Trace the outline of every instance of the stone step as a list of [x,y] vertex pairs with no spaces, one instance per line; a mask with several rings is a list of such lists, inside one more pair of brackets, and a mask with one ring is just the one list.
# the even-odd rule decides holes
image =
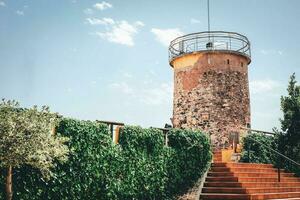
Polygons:
[[283,199],[270,199],[273,200],[300,200],[300,198],[285,198]]
[[[274,182],[278,181],[277,175],[276,177],[239,177],[229,176],[219,177],[207,176],[206,179],[207,182],[244,182]],[[300,179],[296,177],[281,177],[280,181],[283,182],[300,181]]]
[[295,197],[299,198],[300,196],[300,192],[282,192],[280,193],[272,193],[256,194],[251,194],[251,200],[263,200],[267,199],[282,198],[295,198]]
[[[276,177],[215,177],[207,176],[206,179],[207,182],[244,182],[274,182],[278,181],[278,178]],[[300,182],[300,178],[296,177],[281,177],[280,182]]]
[[[244,167],[233,167],[227,168],[229,167],[211,167],[210,171],[213,172],[261,172],[265,173],[270,172],[277,172],[277,169],[273,168],[260,168]],[[284,172],[284,170],[281,170],[281,172]]]
[[256,188],[261,187],[259,188],[270,187],[300,187],[300,182],[279,182],[275,181],[277,182],[245,182],[241,183],[237,182],[206,182],[204,183],[204,187],[237,187],[252,188]]
[[237,194],[246,194],[246,190],[245,188],[237,187],[205,187],[202,189],[202,193],[220,193],[224,194],[222,193]]
[[278,170],[270,164],[244,163],[222,162],[222,153],[220,152],[215,152],[214,159],[214,164],[213,162],[206,178],[200,199],[229,200],[239,199],[244,200],[256,200],[275,199],[279,200],[286,199],[300,199],[300,178],[296,177],[294,173],[288,173],[283,170],[280,170],[280,182],[278,182]]
[[247,193],[253,194],[254,193],[271,193],[288,192],[300,192],[300,187],[277,187],[273,188],[248,188],[246,189]]
[[[273,178],[263,177],[239,177],[238,180],[240,182],[274,182],[278,181],[278,178],[277,177]],[[281,177],[280,182],[300,182],[300,178],[296,177]]]
[[300,192],[284,192],[280,193],[273,193],[255,194],[227,194],[209,193],[202,193],[200,197],[200,199],[207,200],[205,199],[222,200],[262,200],[278,198],[296,198],[300,197]]
[[250,200],[251,198],[252,197],[248,194],[227,194],[211,193],[203,193],[200,195],[200,199],[203,200],[209,199],[216,200]]
[[[261,172],[227,172],[208,172],[208,176],[215,177],[249,177],[278,177],[278,173],[276,172],[269,172],[265,173]],[[280,173],[281,177],[294,177],[295,174],[293,173]]]
[[238,178],[236,177],[211,177],[207,176],[206,179],[207,182],[238,182]]
[[256,164],[250,163],[232,163],[234,162],[230,163],[230,162],[228,163],[220,162],[218,163],[212,163],[211,167],[242,167],[257,168],[257,167],[262,168],[273,168],[273,165],[271,164],[258,164],[254,163]]
[[203,193],[224,193],[239,194],[243,194],[262,193],[270,193],[287,192],[300,192],[300,187],[274,187],[256,188],[235,188],[209,187],[204,187],[202,190]]

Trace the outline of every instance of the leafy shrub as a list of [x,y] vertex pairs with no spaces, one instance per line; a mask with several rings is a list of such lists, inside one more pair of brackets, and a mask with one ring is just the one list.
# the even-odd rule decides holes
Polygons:
[[170,194],[179,194],[183,192],[188,188],[192,186],[206,170],[210,161],[212,157],[210,141],[208,137],[204,134],[198,131],[176,129],[172,129],[168,134],[168,143],[171,150],[170,155],[167,166],[168,166],[168,189]]
[[97,199],[105,197],[104,194],[110,195],[108,186],[111,180],[110,167],[114,167],[118,161],[120,150],[113,143],[106,125],[88,121],[78,121],[70,119],[65,119],[60,125],[57,132],[70,137],[70,141],[69,146],[73,153],[66,165],[57,165],[57,176],[52,183],[52,193],[51,198],[56,197],[59,199]]
[[[276,161],[277,158],[275,154],[267,148],[260,144],[264,144],[270,148],[277,150],[277,137],[260,134],[248,134],[243,140],[243,149],[241,158],[240,162],[264,163],[269,164],[275,164],[277,160]],[[250,162],[249,159],[249,151],[250,153]]]
[[123,189],[118,199],[166,199],[166,184],[168,180],[166,172],[167,169],[166,162],[168,158],[166,154],[167,150],[164,146],[164,136],[161,130],[151,128],[149,129],[143,129],[140,127],[125,126],[121,132],[119,142],[123,150],[122,155],[125,160],[123,174],[123,181],[122,185]]
[[172,199],[184,192],[195,183],[204,172],[208,165],[211,159],[211,152],[209,139],[206,135],[198,131],[172,129],[168,134],[168,148],[164,144],[164,135],[161,130],[153,129],[144,129],[137,127],[126,126],[121,133],[119,142],[123,151],[123,156],[128,162],[125,166],[128,173],[124,174],[125,180],[123,184],[124,188],[124,193],[117,199]]
[[0,169],[0,200],[5,199],[5,171],[4,169]]

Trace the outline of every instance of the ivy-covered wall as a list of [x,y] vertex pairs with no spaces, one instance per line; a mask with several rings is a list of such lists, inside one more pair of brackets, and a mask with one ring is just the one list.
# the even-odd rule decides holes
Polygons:
[[[36,170],[26,166],[20,169],[14,169],[13,180],[14,199],[18,200],[25,199],[36,200],[59,199],[66,200],[70,199],[74,200],[79,199],[146,199],[173,199],[184,191],[189,187],[201,176],[211,159],[211,152],[209,140],[207,136],[201,132],[175,129],[170,131],[169,136],[169,147],[165,146],[165,138],[163,132],[157,129],[144,129],[140,127],[125,126],[121,131],[120,137],[118,145],[114,144],[108,129],[106,125],[100,124],[95,122],[74,120],[64,118],[57,129],[57,133],[71,138],[68,145],[72,152],[67,162],[63,164],[58,163],[53,171],[55,176],[46,181],[42,179],[40,173]],[[4,199],[4,183],[3,174],[1,174],[1,191],[0,198]]]

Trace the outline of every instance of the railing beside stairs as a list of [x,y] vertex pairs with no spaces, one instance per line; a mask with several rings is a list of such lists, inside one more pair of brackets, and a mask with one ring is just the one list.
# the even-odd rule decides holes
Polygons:
[[[300,170],[300,163],[283,154],[267,145],[261,142],[254,139],[255,138],[248,137],[248,139],[264,147],[275,155],[277,161],[275,164],[275,165],[277,168],[278,179],[277,177],[278,182],[281,182],[281,168],[284,168],[284,166],[292,164],[295,167]],[[248,135],[250,132],[250,134],[254,132],[254,133],[258,133],[267,135],[272,136],[276,135],[276,133],[267,132],[265,131],[261,131],[249,129],[247,127]],[[246,150],[248,158],[248,161],[250,164],[251,160],[251,151],[255,151],[255,149],[251,149],[251,148],[250,144]],[[286,168],[285,170],[287,170]]]

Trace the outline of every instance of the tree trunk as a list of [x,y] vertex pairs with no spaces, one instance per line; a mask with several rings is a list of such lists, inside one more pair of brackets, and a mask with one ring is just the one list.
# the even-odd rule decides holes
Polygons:
[[13,193],[12,188],[12,166],[10,166],[7,168],[6,183],[6,199],[8,200],[12,200]]

